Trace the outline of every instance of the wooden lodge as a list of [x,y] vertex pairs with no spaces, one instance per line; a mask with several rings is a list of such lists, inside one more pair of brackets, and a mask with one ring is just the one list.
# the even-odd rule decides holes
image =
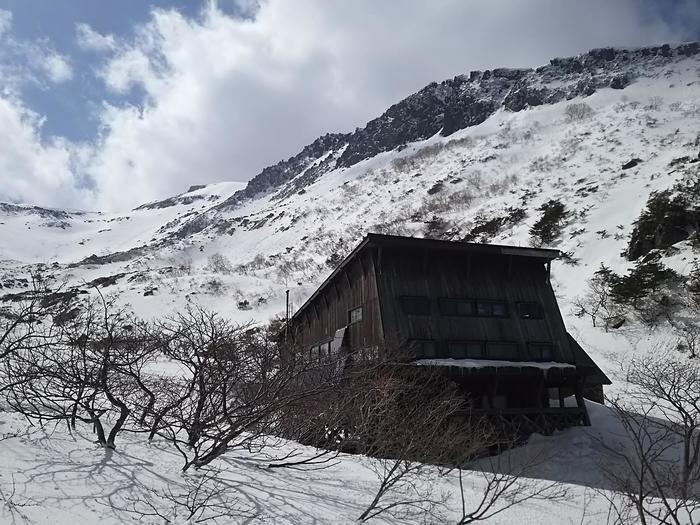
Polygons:
[[[589,423],[583,397],[602,403],[604,385],[611,384],[607,377],[566,330],[550,281],[551,262],[559,256],[558,250],[466,243],[374,234],[369,234],[295,313],[289,321],[289,337],[314,360],[338,353],[376,352],[391,345],[399,346],[404,362],[443,369],[463,390],[471,412],[497,416],[539,431]],[[565,403],[566,398],[576,399],[575,403]]]

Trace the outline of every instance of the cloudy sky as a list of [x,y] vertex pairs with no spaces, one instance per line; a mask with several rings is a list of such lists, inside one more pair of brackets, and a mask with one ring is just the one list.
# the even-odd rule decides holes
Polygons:
[[0,200],[58,207],[107,210],[131,208],[143,202],[182,192],[190,185],[227,180],[246,181],[267,165],[288,157],[326,131],[352,131],[396,101],[429,83],[469,71],[504,66],[537,66],[556,56],[566,56],[602,46],[635,46],[700,39],[700,1],[694,0],[217,0],[0,0]]

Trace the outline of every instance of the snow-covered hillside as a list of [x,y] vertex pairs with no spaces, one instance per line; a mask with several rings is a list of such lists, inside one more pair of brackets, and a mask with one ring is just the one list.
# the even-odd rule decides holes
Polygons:
[[[293,304],[300,304],[346,253],[369,231],[527,245],[532,243],[528,230],[539,217],[538,206],[550,199],[560,199],[572,214],[561,240],[553,244],[577,260],[577,265],[555,264],[558,293],[565,307],[567,300],[581,293],[583,284],[601,262],[618,269],[628,264],[619,254],[625,247],[632,224],[652,191],[668,188],[698,165],[673,163],[675,158],[697,158],[700,109],[699,57],[679,55],[646,70],[636,69],[636,79],[623,89],[601,88],[591,95],[516,111],[500,109],[481,123],[444,136],[438,134],[361,161],[349,167],[337,167],[302,185],[308,173],[327,161],[332,152],[304,164],[286,183],[231,206],[230,199],[241,187],[235,183],[215,184],[121,214],[67,212],[9,205],[0,208],[0,249],[2,293],[12,294],[24,292],[32,271],[43,264],[44,274],[71,288],[101,280],[106,292],[117,294],[143,315],[171,310],[190,300],[216,307],[221,313],[238,320],[263,320],[281,311],[285,289],[290,288]],[[592,111],[580,117],[567,116],[567,106],[584,102]],[[621,167],[635,157],[641,161],[630,169]],[[240,301],[248,301],[250,310],[236,308]],[[511,216],[499,223],[492,219]]]
[[[17,301],[31,289],[31,275],[37,271],[64,290],[91,290],[95,285],[146,318],[166,314],[192,301],[240,322],[263,322],[284,311],[285,290],[289,289],[293,306],[301,303],[368,231],[524,246],[534,244],[530,229],[541,216],[540,206],[555,198],[566,206],[567,216],[561,235],[549,244],[567,254],[553,265],[554,286],[568,328],[614,381],[618,358],[633,347],[664,345],[664,330],[608,333],[573,315],[572,302],[586,292],[586,283],[602,263],[621,273],[632,265],[623,255],[633,226],[652,192],[666,189],[700,172],[700,56],[696,43],[679,48],[627,51],[598,50],[574,59],[558,59],[538,70],[496,70],[429,86],[355,134],[326,136],[297,156],[263,172],[245,188],[236,183],[213,184],[123,213],[59,211],[14,204],[0,205],[0,300]],[[293,501],[300,505],[331,505],[331,514],[280,516],[270,513],[268,519],[339,521],[356,512],[355,491],[367,474],[349,468],[349,484],[341,490],[327,479],[311,492],[326,496],[311,500],[271,487],[268,502]],[[681,242],[663,254],[667,265],[687,276],[698,256],[689,242]],[[580,448],[566,448],[571,453],[592,453],[593,440],[581,429],[571,429],[560,444],[572,439]],[[43,468],[22,456],[31,454],[33,443],[29,438],[16,446],[18,469]],[[581,491],[563,522],[580,522]],[[583,471],[561,474],[568,483],[585,484]],[[61,441],[58,457],[72,458],[69,446]],[[480,118],[468,118],[465,108],[481,108]],[[448,97],[457,97],[450,114],[443,106]],[[420,121],[427,105],[432,108],[428,121]],[[440,115],[442,125],[433,127],[435,115]],[[53,468],[74,469],[57,461]],[[305,477],[284,480],[294,484]],[[393,121],[396,133],[387,132]],[[606,417],[601,407],[598,422]]]

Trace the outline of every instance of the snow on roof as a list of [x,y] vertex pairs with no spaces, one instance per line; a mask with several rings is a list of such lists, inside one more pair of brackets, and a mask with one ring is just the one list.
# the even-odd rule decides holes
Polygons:
[[441,359],[423,359],[412,362],[413,364],[423,366],[451,366],[463,368],[479,368],[492,367],[496,368],[531,367],[547,370],[554,368],[567,368],[576,369],[575,365],[567,363],[556,362],[514,361],[499,360],[479,359],[460,359],[445,358]]

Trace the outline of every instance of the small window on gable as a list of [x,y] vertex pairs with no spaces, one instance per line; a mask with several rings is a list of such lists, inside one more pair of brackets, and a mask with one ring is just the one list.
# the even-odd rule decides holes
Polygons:
[[486,356],[488,359],[513,361],[514,360],[518,360],[519,356],[518,351],[518,346],[516,343],[508,342],[486,342]]
[[409,352],[412,357],[419,359],[428,358],[432,358],[436,357],[436,349],[435,342],[431,340],[410,340],[408,346]]
[[440,298],[439,302],[441,314],[447,316],[474,316],[474,303],[472,300],[464,299],[458,299]]
[[363,317],[363,309],[361,306],[350,310],[349,313],[349,324],[352,324],[361,321]]
[[527,319],[543,319],[543,312],[542,308],[540,304],[536,302],[521,302],[517,304],[518,314],[520,318]]
[[537,342],[535,343],[529,343],[528,348],[529,358],[535,361],[554,361],[554,347],[552,343],[548,342]]
[[488,301],[478,301],[476,307],[477,305],[477,315],[485,317],[496,317],[503,318],[508,317],[508,306],[506,302]]
[[430,315],[430,303],[428,297],[422,296],[401,296],[400,299],[401,306],[404,313],[410,315]]
[[453,341],[448,343],[448,348],[449,356],[455,359],[463,359],[467,358],[472,359],[482,359],[485,345],[481,342],[475,341]]

